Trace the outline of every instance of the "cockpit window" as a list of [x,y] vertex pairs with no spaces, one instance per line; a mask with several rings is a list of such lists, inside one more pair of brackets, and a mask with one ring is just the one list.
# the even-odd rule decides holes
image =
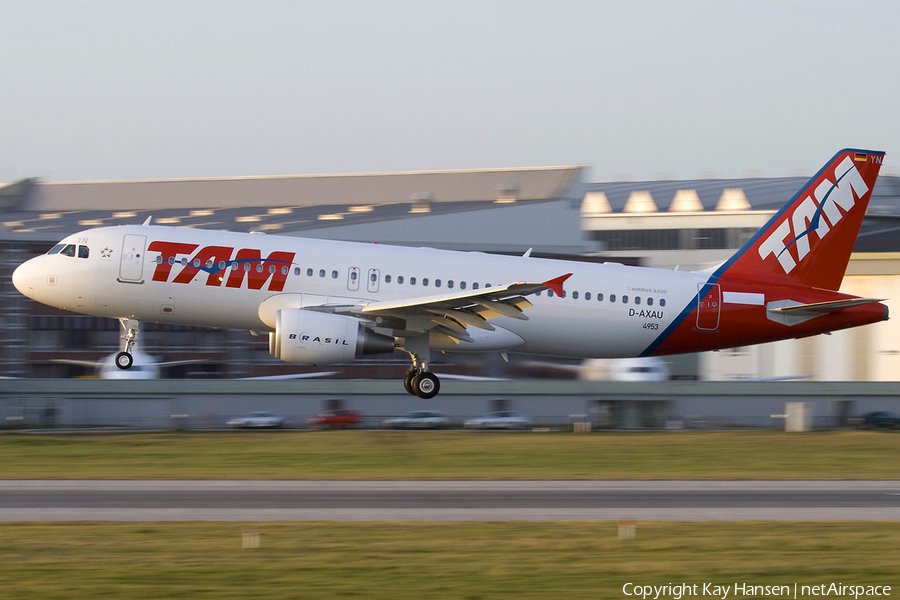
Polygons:
[[87,246],[83,245],[79,245],[78,248],[78,258],[89,258],[89,249]]
[[60,253],[65,256],[74,257],[76,252],[76,245],[72,244],[68,244],[62,249]]
[[61,243],[56,245],[47,252],[48,255],[51,255],[59,253],[66,245],[66,244]]

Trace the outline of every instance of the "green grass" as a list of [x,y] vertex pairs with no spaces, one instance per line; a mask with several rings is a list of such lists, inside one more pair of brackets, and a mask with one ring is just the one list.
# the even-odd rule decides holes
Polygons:
[[770,431],[614,433],[513,433],[344,431],[336,432],[270,432],[43,435],[13,434],[0,435],[0,479],[506,479],[900,479],[900,434],[850,431],[792,434]]
[[637,523],[637,540],[619,541],[615,522],[577,522],[569,523],[260,523],[260,549],[242,550],[240,525],[219,523],[37,524],[0,524],[0,587],[5,598],[300,598],[308,600],[337,598],[446,599],[506,598],[520,600],[623,598],[622,586],[629,582],[643,585],[688,584],[815,585],[832,583],[886,585],[900,591],[899,523]]

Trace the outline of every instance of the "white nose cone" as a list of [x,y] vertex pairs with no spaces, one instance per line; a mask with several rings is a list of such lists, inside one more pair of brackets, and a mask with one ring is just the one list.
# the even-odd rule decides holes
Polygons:
[[12,275],[12,280],[13,284],[19,292],[28,297],[34,299],[34,278],[30,272],[34,270],[32,268],[28,263],[31,261],[27,261],[15,269]]

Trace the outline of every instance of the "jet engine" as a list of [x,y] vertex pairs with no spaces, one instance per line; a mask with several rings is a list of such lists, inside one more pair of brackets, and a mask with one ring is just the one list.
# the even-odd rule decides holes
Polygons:
[[302,309],[283,309],[276,312],[276,331],[269,334],[270,354],[279,359],[288,362],[317,365],[350,362],[361,355],[392,352],[394,348],[394,338],[367,331],[360,320],[350,317]]

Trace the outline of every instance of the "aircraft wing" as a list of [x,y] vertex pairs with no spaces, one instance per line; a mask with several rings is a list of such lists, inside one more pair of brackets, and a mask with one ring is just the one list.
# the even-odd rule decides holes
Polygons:
[[499,316],[528,320],[522,311],[532,305],[524,296],[548,289],[559,295],[563,295],[563,283],[572,275],[569,273],[544,282],[518,282],[507,285],[469,291],[387,301],[376,301],[347,304],[328,304],[305,306],[300,294],[279,294],[264,301],[259,308],[259,315],[262,321],[271,327],[275,327],[277,310],[292,308],[346,315],[372,321],[370,327],[389,330],[390,335],[402,337],[414,336],[429,331],[436,331],[454,339],[457,343],[461,340],[470,341],[471,337],[465,330],[470,326],[490,331],[496,329],[487,321]]
[[528,317],[522,312],[532,304],[525,296],[547,289],[562,296],[564,281],[570,277],[570,273],[544,282],[517,282],[512,284],[453,294],[412,298],[395,301],[372,302],[365,305],[358,311],[360,316],[380,317],[405,321],[405,329],[411,333],[419,333],[433,329],[456,340],[469,340],[470,336],[466,332],[467,327],[471,326],[490,331],[495,328],[487,321],[501,315],[526,321]]

